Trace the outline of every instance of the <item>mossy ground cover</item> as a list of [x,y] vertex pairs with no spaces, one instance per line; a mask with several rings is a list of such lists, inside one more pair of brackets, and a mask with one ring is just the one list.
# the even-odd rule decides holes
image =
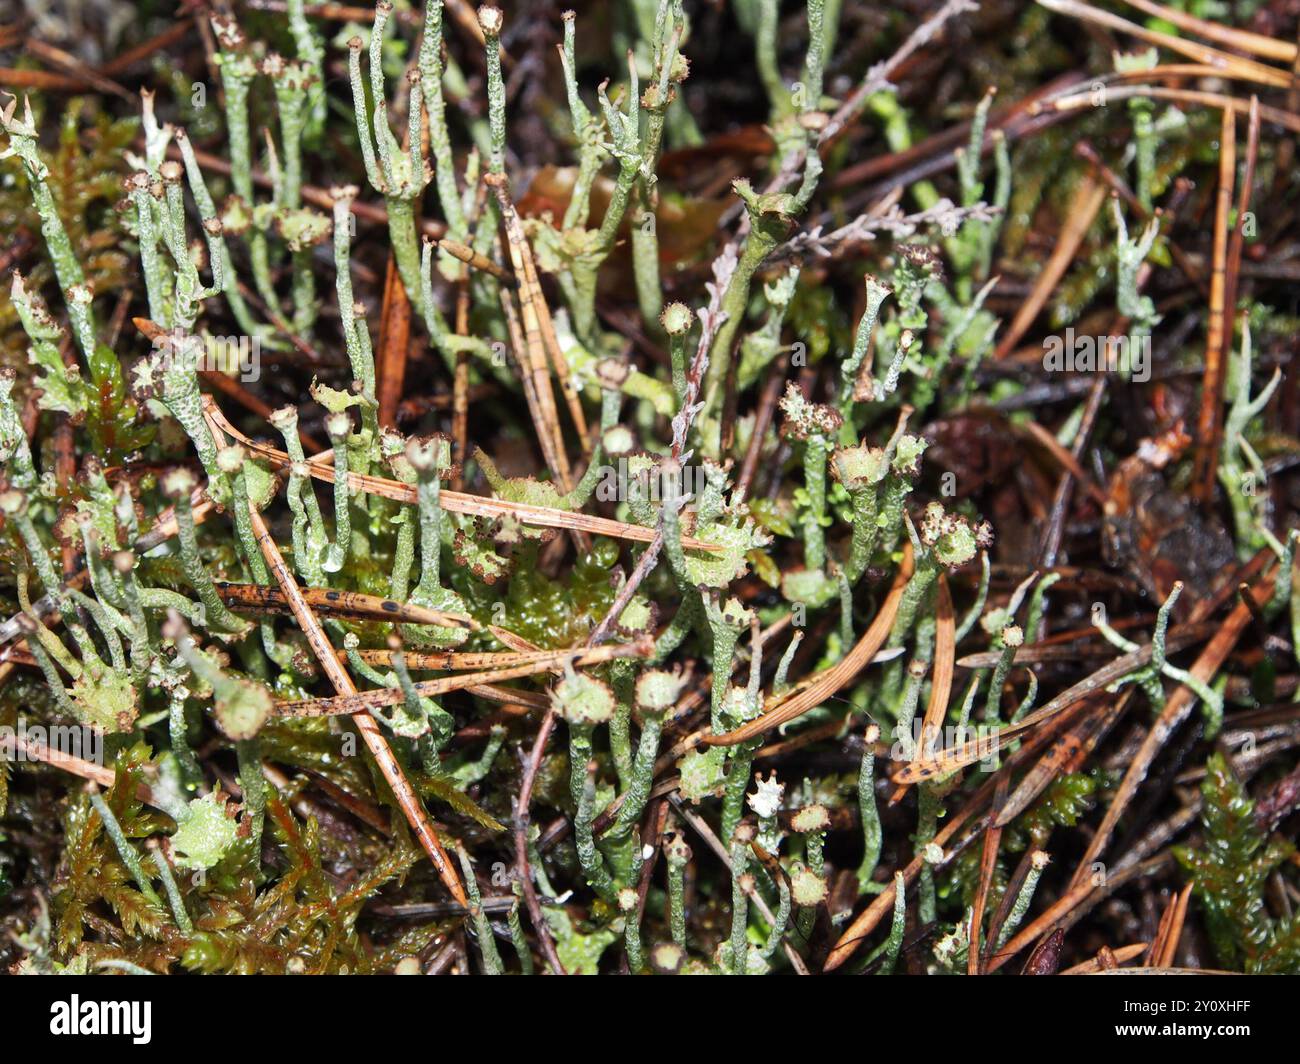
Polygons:
[[291,0],[83,5],[21,4],[0,28],[0,746],[0,962],[17,973],[1050,973],[1118,968],[1300,971],[1294,838],[1300,797],[1300,595],[1294,594],[1298,505],[1297,10],[1286,3],[907,2],[621,0],[568,12],[546,1],[475,9],[463,0],[353,7]]

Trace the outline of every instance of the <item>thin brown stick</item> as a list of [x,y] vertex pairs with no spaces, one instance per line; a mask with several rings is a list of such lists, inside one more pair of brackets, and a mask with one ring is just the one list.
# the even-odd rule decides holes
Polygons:
[[[445,490],[440,493],[439,503],[446,511],[493,518],[511,516],[532,527],[547,527],[581,531],[613,538],[649,542],[654,538],[654,531],[646,527],[564,510]],[[348,472],[349,483],[354,490],[374,494],[413,505],[417,503],[416,487],[394,480]],[[253,454],[285,468],[293,462],[284,451],[255,441],[232,427],[212,401],[205,402],[205,411],[224,432],[236,439]],[[312,477],[333,484],[336,475],[333,467],[320,454],[304,463]],[[722,549],[719,545],[693,537],[683,537],[683,546],[688,549],[716,552]]]
[[762,715],[739,728],[721,735],[706,736],[701,740],[705,745],[730,746],[758,737],[824,703],[828,698],[854,679],[871,660],[887,638],[912,569],[912,552],[909,544],[890,591],[869,627],[852,650],[833,666],[806,679],[787,692],[769,697]]
[[[361,710],[353,714],[353,719],[411,827],[448,890],[457,902],[468,908],[468,900],[458,875],[449,859],[421,801],[396,760],[378,724],[368,712]],[[355,695],[357,691],[310,607],[302,595],[259,511],[250,501],[249,512],[255,537],[279,586],[292,605],[294,616],[325,673],[341,696]]]
[[[994,821],[984,835],[980,866],[980,876],[976,892],[972,902],[968,934],[969,940],[967,974],[978,975],[981,969],[981,958],[980,939],[984,913],[996,866],[1003,829],[997,823],[1007,795],[1010,778],[1003,776],[996,787],[991,805]],[[990,928],[990,935],[995,934],[994,930]]]
[[[434,697],[485,683],[496,683],[549,671],[553,665],[569,661],[579,666],[599,664],[616,658],[647,657],[653,652],[653,643],[647,639],[636,643],[588,649],[582,648],[548,652],[549,657],[512,667],[482,671],[414,683],[414,688],[421,696]],[[359,692],[354,688],[350,691],[342,691],[334,697],[278,701],[272,710],[276,716],[302,717],[361,713],[397,704],[406,698],[401,688],[388,688]]]
[[1212,41],[1268,59],[1290,62],[1297,57],[1297,49],[1295,45],[1273,38],[1198,18],[1183,11],[1149,0],[1123,0],[1128,4],[1147,14]]
[[1105,201],[1107,195],[1105,185],[1086,174],[1080,181],[1051,255],[1040,273],[1030,294],[1019,308],[1007,332],[1000,341],[995,353],[996,359],[1004,359],[1016,346],[1032,324],[1077,254],[1078,249]]
[[378,420],[383,425],[395,427],[397,407],[402,397],[409,354],[411,311],[411,294],[406,292],[397,270],[395,258],[390,254],[386,271],[382,309],[377,371],[378,383]]
[[518,281],[513,273],[486,256],[466,245],[446,238],[437,241],[439,247],[471,268],[487,273],[513,288],[518,287]]
[[554,709],[550,709],[543,717],[525,766],[518,799],[515,805],[513,822],[517,874],[527,909],[542,951],[555,974],[562,975],[567,973],[557,954],[549,926],[542,912],[528,859],[528,835],[531,822],[530,808],[531,798],[537,776],[540,770],[547,743],[558,719]]
[[1235,115],[1226,109],[1222,115],[1216,214],[1213,238],[1213,263],[1210,281],[1209,317],[1198,426],[1192,495],[1206,505],[1213,495],[1217,466],[1218,443],[1222,422],[1222,400],[1225,377],[1224,351],[1231,338],[1227,331],[1226,299],[1227,281],[1227,255],[1232,195],[1235,178]]
[[[518,284],[518,294],[524,343],[517,356],[532,386],[530,407],[544,453],[563,492],[571,491],[573,485],[572,472],[563,440],[548,365],[551,356],[543,326],[543,317],[549,324],[549,311],[541,291],[531,251],[503,175],[488,174],[483,178],[497,197],[509,255]],[[567,364],[561,355],[553,365],[570,400],[570,409],[584,439],[586,434],[586,424],[579,402],[574,413],[575,394],[568,385]],[[503,292],[503,301],[509,295]]]
[[1236,71],[1249,72],[1266,84],[1284,88],[1287,83],[1286,75],[1275,68],[1186,39],[1148,29],[1109,12],[1101,10],[1079,0],[1037,0],[1041,5],[1055,12],[1104,26],[1114,31],[1129,35],[1216,68],[1219,72]]

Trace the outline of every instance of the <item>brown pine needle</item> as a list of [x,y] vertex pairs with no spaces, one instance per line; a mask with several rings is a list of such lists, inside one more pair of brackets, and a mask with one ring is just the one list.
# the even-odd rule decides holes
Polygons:
[[1289,83],[1289,75],[1272,67],[1247,59],[1183,38],[1151,30],[1078,0],[1037,0],[1042,6],[1052,11],[1103,26],[1214,67],[1222,73],[1234,70],[1248,71],[1264,83],[1278,87],[1286,87]]
[[[27,758],[45,763],[105,787],[111,787],[116,779],[114,769],[53,748],[30,737],[10,734],[0,736],[0,752],[7,760],[13,760],[20,754]],[[144,802],[157,806],[150,791],[142,784],[138,790],[138,795]]]
[[[1179,103],[1194,104],[1217,110],[1229,110],[1238,115],[1248,116],[1251,105],[1249,101],[1219,93],[1142,84],[1121,86],[1107,89],[1107,100],[1115,101],[1137,97],[1168,100]],[[1259,110],[1262,120],[1281,127],[1293,133],[1300,133],[1300,116],[1275,107],[1260,105]],[[1089,93],[1081,93],[1043,103],[1038,107],[1039,111],[1083,110],[1094,106]]]
[[[946,575],[940,572],[937,582],[937,601],[933,672],[931,680],[931,693],[923,719],[920,742],[918,746],[920,759],[925,760],[932,745],[941,741],[942,727],[949,705],[954,668],[955,650],[955,618]],[[908,784],[900,784],[891,796],[890,805],[897,803],[906,793]]]
[[[299,588],[303,599],[316,611],[334,616],[348,616],[356,618],[445,627],[465,627],[475,629],[482,627],[470,615],[436,610],[357,592],[315,588]],[[292,613],[292,603],[280,588],[254,584],[246,584],[218,581],[214,584],[223,601],[233,608],[267,612]]]
[[1123,0],[1130,6],[1209,40],[1268,59],[1290,62],[1297,57],[1296,45],[1277,39],[1198,18],[1183,11],[1149,0]]
[[[442,508],[451,512],[492,518],[511,516],[531,527],[548,527],[579,531],[612,538],[648,542],[654,538],[654,529],[574,512],[445,490],[438,497]],[[349,473],[349,482],[354,490],[366,492],[413,505],[418,502],[415,486],[385,478]],[[207,414],[220,430],[236,439],[248,450],[258,456],[285,467],[293,463],[288,455],[279,449],[254,441],[233,427],[209,399],[205,404]],[[308,471],[313,477],[333,484],[335,470],[323,453],[307,461]],[[722,550],[721,546],[693,537],[682,537],[683,546],[688,549],[715,552]]]
[[[528,663],[510,668],[489,670],[415,683],[414,688],[421,696],[432,697],[482,684],[521,678],[549,671],[552,665],[570,662],[578,666],[599,664],[616,658],[649,657],[653,650],[653,642],[645,639],[638,642],[590,649],[580,648],[552,652],[549,660]],[[278,716],[315,716],[366,713],[373,709],[398,704],[406,697],[399,687],[361,692],[354,690],[341,692],[335,697],[282,701],[275,704],[274,713]]]
[[1189,881],[1170,904],[1169,909],[1170,914],[1167,926],[1163,926],[1163,936],[1158,939],[1159,949],[1154,942],[1152,948],[1153,962],[1152,967],[1165,968],[1174,966],[1176,956],[1187,914],[1193,884]]
[[[1149,944],[1144,942],[1132,944],[1108,951],[1111,960],[1117,965],[1122,964],[1139,956],[1147,950]],[[1103,971],[1103,964],[1100,951],[1098,955],[1059,973],[1063,975],[1080,975],[1095,974]]]
[[1058,739],[1022,779],[995,819],[994,827],[1003,827],[1010,823],[1034,802],[1049,785],[1067,771],[1067,766],[1088,755],[1124,712],[1134,695],[1131,688],[1120,697],[1111,701],[1101,713],[1086,711],[1074,725]]
[[701,741],[705,745],[730,746],[750,740],[798,717],[821,704],[854,679],[876,654],[887,638],[912,569],[912,552],[909,544],[890,591],[872,623],[851,651],[833,666],[805,679],[789,691],[769,697],[763,715],[726,734],[704,736]]
[[560,347],[547,301],[541,286],[533,254],[513,204],[510,200],[508,183],[503,175],[499,180],[488,174],[484,181],[493,191],[502,207],[502,216],[515,273],[526,333],[530,325],[530,318],[534,315],[544,350],[559,381],[580,440],[585,448],[590,434],[585,415],[565,357]]
[[[409,669],[446,671],[503,669],[520,665],[535,664],[552,665],[562,663],[568,650],[552,651],[545,650],[521,652],[512,651],[500,652],[471,652],[453,651],[417,652],[403,651],[404,662]],[[391,664],[393,651],[385,649],[363,649],[356,652],[362,660],[371,665],[386,666]]]
[[472,269],[487,273],[513,288],[518,287],[518,282],[513,273],[486,256],[466,245],[443,237],[437,244],[440,248],[467,265]]
[[[564,445],[548,367],[548,342],[543,329],[543,318],[549,324],[549,314],[522,225],[510,196],[504,175],[487,174],[484,179],[497,198],[509,254],[518,284],[519,311],[523,343],[516,351],[525,377],[531,384],[530,407],[544,453],[563,491],[571,491],[573,484],[571,468]],[[569,385],[566,362],[561,354],[554,367],[570,401],[570,409],[582,439],[586,437],[586,422],[576,395]],[[511,300],[509,293],[502,292],[503,305]]]
[[[412,829],[453,898],[462,905],[468,907],[468,900],[458,874],[453,867],[421,801],[396,760],[377,722],[365,709],[353,711],[352,717]],[[355,695],[357,690],[300,590],[256,506],[250,502],[249,511],[255,537],[280,588],[291,604],[294,616],[325,673],[341,696]]]
[[949,705],[954,668],[955,650],[955,622],[954,611],[946,574],[940,572],[937,581],[937,602],[933,668],[930,697],[923,719],[922,750],[927,749],[927,743],[939,736]]
[[[992,798],[991,808],[995,818],[995,824],[989,828],[985,834],[980,865],[980,876],[971,907],[968,934],[969,940],[967,974],[978,975],[981,969],[981,957],[980,940],[984,914],[996,867],[1002,834],[1002,829],[996,822],[1006,799],[1010,778],[1002,776]],[[996,933],[991,927],[990,934]]]
[[1106,199],[1107,193],[1104,183],[1096,180],[1089,174],[1085,174],[1080,180],[1065,220],[1050,257],[1038,276],[1033,289],[1018,310],[1007,332],[1000,341],[995,353],[996,359],[1004,359],[1011,353],[1032,324],[1076,256],[1078,249]]
[[1235,136],[1235,117],[1229,109],[1222,114],[1219,162],[1219,182],[1217,192],[1206,350],[1199,412],[1192,495],[1205,505],[1212,498],[1216,477],[1218,444],[1222,420],[1222,394],[1226,375],[1224,357],[1225,345],[1230,344],[1226,309],[1228,232],[1236,165]]
[[[1258,96],[1252,95],[1248,114],[1246,159],[1238,192],[1236,210],[1228,239],[1223,305],[1223,338],[1225,346],[1231,349],[1236,338],[1237,300],[1246,225],[1246,217],[1250,204],[1258,156],[1261,114]],[[1220,449],[1223,425],[1221,410],[1217,419],[1213,451],[1216,458]]]
[[[397,270],[395,258],[390,254],[387,269],[381,315],[381,326],[376,374],[378,379],[378,418],[381,425],[395,426],[397,407],[402,397],[409,351],[411,314],[411,294],[406,292]],[[357,327],[366,328],[364,321]]]

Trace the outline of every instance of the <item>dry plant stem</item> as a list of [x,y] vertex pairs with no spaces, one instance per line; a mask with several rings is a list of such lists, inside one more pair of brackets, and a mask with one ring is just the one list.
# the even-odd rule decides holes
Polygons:
[[[1146,97],[1202,106],[1214,110],[1228,110],[1238,115],[1248,116],[1251,105],[1249,101],[1215,92],[1173,88],[1151,85],[1124,85],[1108,90],[1108,100],[1115,101],[1137,97]],[[1275,107],[1261,105],[1259,109],[1262,120],[1295,133],[1300,132],[1300,116]],[[1073,95],[1042,104],[1037,111],[1051,111],[1083,110],[1092,107],[1090,93],[1085,92],[1079,95]]]
[[[613,538],[652,542],[656,533],[645,527],[569,511],[444,490],[440,492],[439,503],[444,511],[487,517],[513,516],[526,525],[581,531]],[[416,487],[399,481],[348,472],[351,490],[370,493],[413,505],[417,504]],[[205,400],[206,411],[222,431],[236,439],[252,453],[286,468],[293,460],[282,450],[254,441],[231,426],[211,401]],[[333,484],[335,477],[333,466],[322,461],[325,456],[319,455],[305,462],[312,477]],[[682,537],[683,548],[713,552],[721,549],[718,545],[692,537]]]
[[[460,350],[456,356],[453,380],[452,433],[453,445],[453,459],[456,463],[451,481],[451,489],[461,491],[464,487],[464,466],[468,451],[468,420],[470,392],[470,375],[469,352]],[[459,336],[467,335],[469,331],[470,288],[467,270],[457,290],[456,319],[456,331]]]
[[701,740],[705,745],[732,746],[755,738],[800,716],[821,704],[854,679],[871,660],[887,639],[912,570],[910,544],[889,593],[870,626],[851,651],[831,667],[801,682],[789,691],[769,697],[762,715],[739,728],[721,735],[706,736]]
[[[1228,245],[1224,280],[1222,332],[1224,344],[1230,348],[1235,345],[1237,310],[1237,300],[1246,224],[1246,215],[1250,205],[1259,148],[1260,110],[1258,97],[1252,94],[1249,112],[1246,158]],[[1222,409],[1220,405],[1212,454],[1219,456],[1223,434]]]
[[568,974],[558,956],[550,929],[542,911],[529,863],[528,852],[529,841],[528,837],[531,820],[529,809],[533,790],[549,738],[554,729],[557,717],[554,709],[548,709],[541,722],[525,767],[519,795],[515,805],[513,822],[516,858],[516,871],[527,909],[543,954],[556,975]]
[[1153,967],[1170,967],[1174,965],[1176,956],[1187,914],[1193,884],[1189,882],[1170,904],[1171,917],[1158,951],[1153,944]]
[[1098,24],[1118,32],[1164,48],[1213,67],[1223,75],[1231,71],[1248,72],[1266,84],[1278,87],[1286,87],[1288,80],[1285,74],[1272,67],[1183,38],[1151,30],[1077,0],[1037,0],[1042,6],[1055,12]]
[[1133,697],[1135,689],[1131,688],[1117,699],[1111,700],[1101,713],[1085,711],[1077,723],[1062,736],[1021,780],[1003,806],[995,821],[995,826],[1004,827],[1026,810],[1056,778],[1070,770],[1068,766],[1081,763],[1083,758],[1090,755],[1102,738],[1125,711]]
[[567,362],[559,348],[548,306],[541,288],[532,253],[503,175],[489,174],[483,178],[497,198],[508,249],[516,279],[525,339],[526,366],[533,380],[538,406],[534,417],[543,440],[549,437],[554,455],[552,467],[563,492],[572,491],[572,475],[564,446],[547,365],[549,361],[559,379],[580,438],[586,441],[588,428],[579,398],[570,379]]
[[1105,185],[1086,174],[1079,182],[1075,195],[1051,255],[1040,273],[1030,294],[1021,305],[996,350],[994,358],[1003,359],[1012,352],[1030,327],[1075,258],[1081,244],[1107,197]]
[[1217,191],[1208,323],[1201,397],[1197,426],[1197,442],[1192,493],[1203,504],[1209,504],[1216,480],[1219,439],[1222,427],[1222,405],[1225,374],[1224,349],[1231,341],[1226,318],[1227,256],[1232,196],[1235,179],[1235,115],[1226,109],[1222,116],[1219,162],[1219,182]]
[[[448,651],[422,652],[404,651],[404,660],[410,670],[472,670],[502,668],[529,663],[553,665],[563,660],[569,650],[553,651],[535,651],[473,652]],[[369,664],[386,666],[390,664],[393,654],[392,650],[364,649],[356,652],[359,658]]]
[[[649,643],[637,644],[621,644],[613,647],[571,650],[556,652],[551,660],[414,683],[414,690],[422,696],[431,697],[481,684],[520,678],[549,670],[554,665],[570,659],[579,665],[599,664],[616,658],[633,657],[648,657],[653,649]],[[401,688],[387,688],[363,692],[345,691],[334,697],[276,702],[273,712],[278,716],[313,716],[357,713],[402,702],[405,696]]]
[[1291,63],[1297,56],[1297,47],[1287,42],[1202,19],[1175,8],[1148,0],[1124,0],[1127,4],[1155,18],[1161,19],[1204,38],[1268,59]]
[[[395,426],[397,406],[402,398],[409,350],[411,311],[411,301],[399,273],[395,259],[390,255],[386,273],[382,311],[377,371],[378,385],[378,416],[381,426]],[[357,324],[358,328],[366,328],[363,318]]]
[[[10,760],[20,751],[25,756],[63,770],[104,787],[112,787],[115,780],[115,771],[111,768],[55,749],[26,737],[6,737],[0,738],[0,753]],[[161,808],[148,788],[142,784],[137,789],[137,796],[148,804]]]
[[[967,975],[980,975],[981,963],[980,939],[984,913],[995,870],[1003,829],[996,825],[1008,794],[1009,776],[999,779],[991,804],[994,823],[985,833],[980,865],[980,876],[976,892],[972,902],[968,930],[968,954]],[[996,934],[996,930],[991,928],[990,937]]]
[[[353,719],[414,832],[448,890],[458,903],[468,908],[468,898],[420,799],[411,786],[374,718],[366,710],[353,714]],[[292,605],[294,615],[324,672],[341,696],[355,695],[357,691],[315,616],[303,597],[260,513],[250,503],[249,512],[255,536],[270,569],[281,589]]]

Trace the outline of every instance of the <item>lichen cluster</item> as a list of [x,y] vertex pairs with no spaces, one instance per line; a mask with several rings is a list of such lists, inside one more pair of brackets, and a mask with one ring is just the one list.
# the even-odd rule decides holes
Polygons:
[[[1144,292],[1186,258],[1171,233],[1182,171],[1205,164],[1198,110],[1143,93],[1075,123],[1103,147],[1103,168],[1126,193],[1103,211],[1101,180],[1050,125],[1015,146],[994,101],[1059,67],[1056,39],[1031,50],[967,106],[946,167],[856,196],[859,152],[907,156],[933,117],[893,82],[977,7],[951,0],[919,19],[812,0],[792,14],[772,0],[729,4],[747,68],[699,40],[707,16],[673,0],[628,0],[611,20],[520,18],[556,46],[539,55],[499,8],[378,2],[370,25],[344,24],[292,0],[213,16],[205,106],[165,85],[140,92],[138,120],[12,97],[3,106],[1,214],[37,234],[12,259],[0,337],[0,592],[6,600],[0,724],[81,725],[102,756],[60,758],[53,743],[10,737],[0,749],[1,885],[17,971],[362,973],[423,970],[722,973],[996,970],[1048,931],[1033,916],[1102,867],[1095,905],[1127,884],[1190,885],[1217,965],[1294,972],[1300,952],[1283,761],[1210,753],[1198,795],[1172,764],[1122,846],[1101,855],[1128,803],[1126,770],[1147,735],[1157,753],[1190,715],[1204,742],[1239,743],[1300,662],[1293,497],[1263,486],[1299,444],[1267,428],[1282,376],[1255,372],[1291,321],[1263,295],[1227,322],[1224,402],[1206,521],[1249,605],[1187,560],[1097,553],[1098,529],[1144,543],[1134,500],[1186,489],[1193,459],[1177,412],[1119,431],[1152,388],[1160,411],[1186,401],[1126,370],[1111,376],[1107,436],[1095,428],[1102,392],[1068,387],[1016,351],[1039,316],[1019,314],[1042,265],[1044,224],[1062,239],[1080,202],[1095,202],[1042,305],[1054,331],[1095,315],[1137,351],[1180,305]],[[710,92],[743,83],[760,149],[728,148]],[[1140,921],[1108,914],[1076,937],[1070,965],[1128,945]],[[1200,653],[1214,619],[1260,645],[1251,672]],[[1155,51],[1111,57],[1117,86],[1159,69]],[[1271,788],[1259,814],[1240,776],[1263,771]],[[14,840],[43,833],[59,842],[15,859]],[[975,449],[987,448],[1015,456],[985,476]],[[1030,7],[1016,32],[1039,33],[1045,10]],[[1271,181],[1281,148],[1265,145],[1259,172]],[[1163,349],[1163,371],[1178,378],[1183,355]]]

